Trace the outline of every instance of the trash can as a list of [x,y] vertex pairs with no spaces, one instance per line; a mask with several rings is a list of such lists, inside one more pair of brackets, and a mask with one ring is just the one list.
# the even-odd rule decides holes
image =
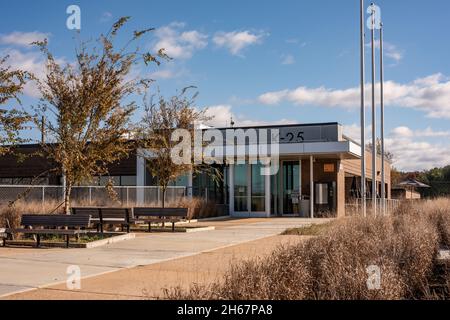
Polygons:
[[308,199],[302,199],[300,202],[300,207],[301,211],[300,216],[303,218],[309,218],[310,216],[310,200]]

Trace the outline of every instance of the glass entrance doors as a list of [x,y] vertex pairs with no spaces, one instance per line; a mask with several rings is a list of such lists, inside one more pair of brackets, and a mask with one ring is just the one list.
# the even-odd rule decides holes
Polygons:
[[283,161],[283,167],[282,187],[283,197],[283,214],[298,214],[300,209],[299,197],[300,195],[300,166],[299,161]]

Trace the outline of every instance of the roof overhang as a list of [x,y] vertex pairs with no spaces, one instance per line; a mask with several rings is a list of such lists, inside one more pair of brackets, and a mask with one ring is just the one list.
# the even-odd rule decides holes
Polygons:
[[341,141],[337,142],[327,142],[307,143],[285,144],[280,144],[280,156],[312,156],[328,158],[332,157],[340,159],[360,159],[360,153],[361,155],[360,147],[355,143],[351,141]]
[[[290,157],[305,158],[312,155],[317,158],[336,159],[360,159],[360,146],[351,141],[340,141],[338,142],[326,142],[304,143],[295,143],[272,145],[269,144],[237,146],[235,145],[217,146],[214,151],[214,157],[224,159],[233,156],[238,159],[253,158],[264,158],[285,157]],[[139,149],[137,155],[148,158],[153,158],[154,154],[149,150]],[[205,148],[202,155],[209,154]]]

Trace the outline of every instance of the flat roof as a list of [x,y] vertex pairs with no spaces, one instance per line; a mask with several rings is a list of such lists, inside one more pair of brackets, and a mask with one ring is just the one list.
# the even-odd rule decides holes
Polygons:
[[[337,125],[341,124],[337,122],[326,122],[324,123],[299,123],[272,125],[266,125],[244,126],[239,126],[217,127],[212,127],[209,129],[217,129],[221,130],[228,129],[244,129],[259,128],[263,129],[278,128],[282,128],[297,127],[302,126],[300,127],[317,126]],[[208,128],[203,129],[207,131]]]

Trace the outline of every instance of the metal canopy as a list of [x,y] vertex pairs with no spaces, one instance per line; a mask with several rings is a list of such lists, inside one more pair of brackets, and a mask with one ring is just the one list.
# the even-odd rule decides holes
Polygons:
[[431,188],[430,186],[423,183],[414,179],[408,179],[398,184],[397,187],[407,187],[424,188]]

